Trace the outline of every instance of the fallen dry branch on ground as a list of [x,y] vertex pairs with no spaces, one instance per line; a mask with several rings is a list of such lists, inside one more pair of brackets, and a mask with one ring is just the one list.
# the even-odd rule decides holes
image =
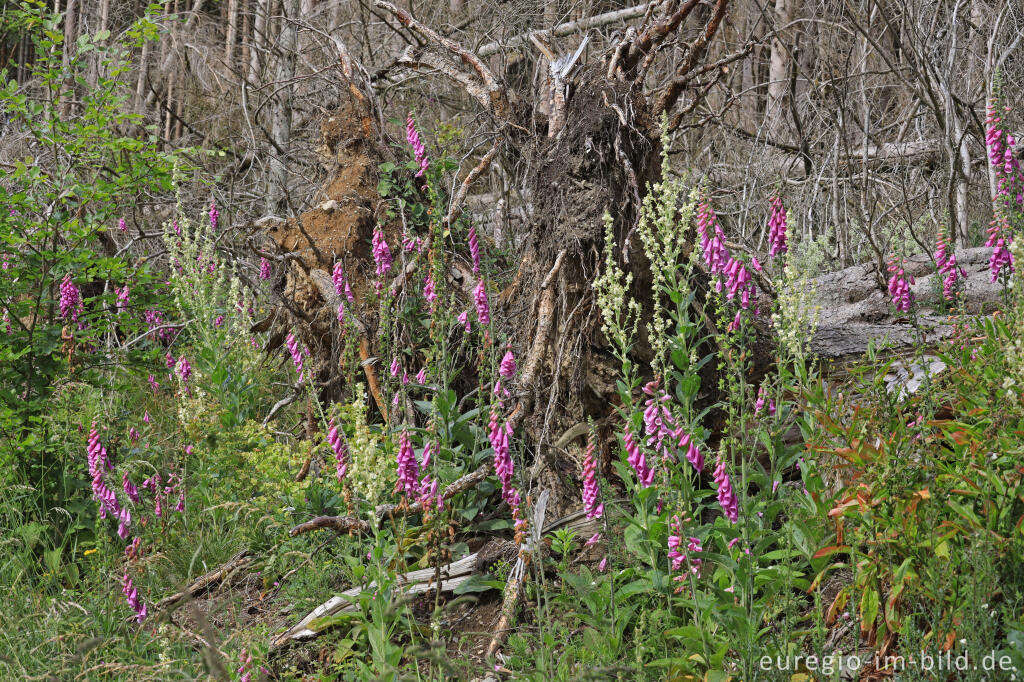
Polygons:
[[[372,528],[367,521],[349,516],[320,516],[296,526],[289,531],[289,536],[294,537],[300,534],[320,529],[333,529],[339,532],[351,532],[368,533]],[[453,482],[443,491],[442,496],[446,501],[458,494],[474,487],[484,480],[492,472],[492,467],[488,464],[475,471],[465,475]],[[406,505],[383,504],[377,507],[376,513],[378,521],[388,517],[405,516],[422,512],[422,503],[418,501],[412,504]]]
[[235,572],[252,564],[256,559],[247,548],[236,554],[227,562],[221,566],[205,574],[196,580],[184,590],[168,597],[157,603],[155,609],[161,610],[175,605],[187,598],[194,598],[200,594],[218,585]]

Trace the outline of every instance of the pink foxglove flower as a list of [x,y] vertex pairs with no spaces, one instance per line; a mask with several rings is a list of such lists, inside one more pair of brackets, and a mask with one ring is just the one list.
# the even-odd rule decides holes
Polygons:
[[668,551],[668,556],[671,562],[672,571],[679,571],[686,560],[686,553],[682,550],[683,544],[683,532],[682,523],[678,515],[673,515],[670,525],[670,534],[667,541]]
[[108,488],[103,478],[104,472],[112,468],[106,449],[102,446],[97,430],[93,426],[88,437],[87,452],[89,471],[92,481],[93,496],[100,504],[99,515],[102,520],[108,513],[116,519],[120,513],[121,509],[114,492]]
[[118,515],[119,524],[117,532],[118,536],[123,540],[127,539],[130,532],[131,521],[132,521],[130,510],[126,507],[122,507],[119,512]]
[[748,309],[752,300],[756,297],[756,289],[750,275],[742,261],[732,257],[725,245],[725,236],[708,196],[703,196],[698,211],[698,233],[705,262],[711,274],[716,277],[715,290],[721,292],[723,288],[722,276],[725,277],[724,287],[728,301],[738,298],[741,309]]
[[943,277],[943,295],[946,300],[953,300],[958,279],[965,279],[968,275],[963,268],[958,267],[955,254],[951,252],[951,248],[945,235],[940,231],[937,238],[937,248],[934,254],[939,272]]
[[406,495],[412,495],[416,492],[419,475],[419,469],[415,454],[408,437],[408,433],[403,430],[400,436],[397,457],[397,464],[398,480],[396,486],[396,491],[403,490]]
[[398,377],[401,370],[401,364],[396,356],[392,361],[390,367],[390,372],[392,377]]
[[302,384],[304,380],[304,365],[303,354],[299,347],[298,341],[294,334],[290,333],[286,339],[286,345],[291,356],[298,376],[298,383]]
[[499,375],[504,378],[510,378],[517,372],[517,365],[513,354],[511,350],[507,350],[501,361],[499,368]]
[[266,257],[261,257],[259,273],[259,279],[266,281],[270,279],[272,272],[272,267],[270,263]]
[[636,473],[640,484],[644,488],[648,488],[652,484],[655,471],[647,466],[645,455],[641,450],[639,444],[635,441],[631,432],[627,430],[623,435],[623,439],[627,454],[627,461],[632,467]]
[[[755,402],[755,414],[760,413],[765,408],[767,395],[764,385],[760,385],[757,398]],[[773,399],[767,399],[768,413],[769,416],[774,416],[776,412],[776,407]]]
[[120,231],[125,232],[127,229],[125,218],[121,217],[118,222],[118,227]]
[[336,293],[339,297],[344,294],[345,290],[346,279],[341,261],[335,263],[332,272],[332,279]]
[[476,231],[475,226],[470,226],[468,234],[468,240],[472,262],[472,272],[478,276],[480,268],[480,256],[479,243]]
[[689,434],[680,428],[676,432],[679,438],[677,446],[681,450],[685,449],[685,458],[698,473],[703,470],[705,462],[704,457],[700,449]]
[[240,653],[239,659],[240,665],[236,672],[239,674],[238,682],[251,682],[252,669],[251,671],[253,659],[244,648]]
[[582,493],[584,510],[588,519],[599,518],[603,515],[604,505],[598,503],[599,487],[596,479],[597,463],[594,455],[595,445],[592,436],[588,441],[584,457],[583,470],[583,480]]
[[600,541],[601,535],[600,531],[591,536],[584,544],[584,548],[588,548],[593,546]]
[[219,212],[214,201],[210,207],[209,214],[210,224],[212,229],[216,231],[218,224]]
[[888,270],[891,274],[888,283],[888,290],[893,304],[898,312],[909,312],[914,298],[909,286],[914,284],[914,279],[906,275],[902,262],[898,262],[894,260],[890,260],[888,266]]
[[1007,246],[1006,238],[1000,236],[993,245],[994,249],[990,258],[991,282],[996,282],[999,278],[1003,269],[1006,268],[1008,272],[1012,273],[1014,269],[1013,257]]
[[407,118],[407,126],[406,130],[407,136],[407,140],[413,150],[415,160],[419,166],[418,171],[414,177],[422,177],[429,166],[425,148],[416,129],[413,117],[410,114]]
[[787,241],[787,214],[780,197],[776,196],[771,199],[771,214],[769,220],[769,233],[768,237],[769,249],[769,256],[773,258],[780,254],[784,254],[788,250]]
[[339,482],[343,480],[347,474],[348,464],[348,455],[347,448],[336,424],[332,418],[330,424],[330,428],[328,434],[328,441],[334,453],[336,462],[336,475]]
[[483,326],[489,325],[490,319],[490,312],[489,303],[484,281],[481,279],[474,290],[474,300],[476,308],[478,322]]
[[70,274],[66,274],[60,285],[60,296],[59,305],[61,317],[66,320],[70,317],[72,321],[78,322],[79,315],[83,310],[80,292],[79,288],[72,281]]
[[493,450],[495,472],[501,482],[503,499],[513,507],[518,506],[513,503],[515,490],[512,485],[514,466],[510,453],[510,447],[509,438],[513,432],[509,423],[500,424],[497,409],[492,409],[489,421],[489,440]]
[[648,436],[647,445],[662,456],[663,460],[670,459],[667,441],[673,437],[676,426],[674,418],[666,405],[671,399],[664,391],[659,389],[657,380],[647,383],[643,388],[643,392],[649,396],[645,404],[644,419],[645,429]]
[[142,502],[137,488],[130,479],[127,472],[124,472],[122,476],[122,487],[129,499],[136,504],[140,504]]
[[128,574],[126,572],[123,577],[123,593],[126,597],[129,604],[136,613],[136,620],[140,623],[144,621],[147,616],[147,607],[139,595],[137,590]]
[[730,479],[726,470],[726,463],[723,457],[719,457],[714,473],[714,479],[717,485],[717,495],[719,503],[726,517],[733,523],[737,522],[738,518],[738,501],[732,487]]
[[471,323],[469,319],[468,311],[463,311],[458,317],[458,322],[464,326],[465,332],[471,332]]
[[129,437],[132,442],[135,443],[140,439],[140,435],[138,431],[134,427],[130,427],[129,432]]
[[433,310],[438,297],[436,293],[432,276],[428,275],[426,279],[424,288],[423,289],[423,295],[429,305],[431,310]]
[[417,383],[421,385],[425,385],[427,378],[427,371],[426,367],[422,367],[418,372],[415,377]]
[[383,277],[390,269],[393,261],[391,253],[382,230],[378,227],[374,232],[372,240],[372,250],[373,256],[376,266],[376,274]]
[[127,306],[129,302],[130,289],[127,285],[123,288],[115,287],[116,301],[116,308],[119,310]]
[[598,572],[603,572],[606,570],[607,566],[607,556],[603,558],[602,559],[597,568]]
[[178,359],[177,366],[177,373],[182,382],[187,383],[192,375],[192,368],[186,357],[182,356]]

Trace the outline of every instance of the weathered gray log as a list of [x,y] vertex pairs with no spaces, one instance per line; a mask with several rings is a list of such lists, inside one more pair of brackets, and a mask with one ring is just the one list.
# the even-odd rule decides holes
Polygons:
[[[814,279],[820,311],[817,328],[810,349],[820,358],[826,360],[844,360],[864,352],[871,340],[888,342],[895,350],[911,346],[919,340],[919,334],[906,315],[898,317],[885,290],[878,283],[887,281],[889,273],[878,269],[877,264],[869,263],[822,275]],[[916,279],[912,288],[918,311],[918,322],[926,343],[934,343],[951,334],[953,329],[947,316],[935,313],[934,308],[940,303],[942,284],[931,257],[922,254],[906,259],[905,272]],[[965,310],[971,314],[984,314],[999,302],[1001,284],[990,282],[988,264],[992,249],[986,246],[955,251],[958,264],[967,271],[964,292]]]

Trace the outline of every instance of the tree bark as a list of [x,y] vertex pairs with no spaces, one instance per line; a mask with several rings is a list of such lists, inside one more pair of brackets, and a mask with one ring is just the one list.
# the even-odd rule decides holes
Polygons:
[[792,35],[792,30],[782,30],[793,21],[798,0],[775,0],[774,16],[776,34],[772,41],[769,62],[769,78],[765,114],[765,124],[770,138],[774,140],[786,140],[786,116],[784,100],[789,86],[791,65],[791,42],[785,37]]
[[[279,86],[271,124],[271,134],[279,150],[286,150],[291,136],[293,83],[296,65],[297,30],[295,22],[299,13],[300,0],[283,0],[284,17],[279,42],[280,52],[277,75]],[[268,178],[267,207],[268,213],[277,214],[284,213],[287,208],[287,159],[282,151],[271,156]]]

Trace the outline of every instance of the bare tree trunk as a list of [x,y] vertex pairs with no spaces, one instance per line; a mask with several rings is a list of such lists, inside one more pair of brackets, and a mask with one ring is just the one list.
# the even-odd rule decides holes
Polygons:
[[104,31],[109,30],[109,22],[110,0],[101,0],[100,5],[99,28],[100,31]]
[[139,62],[134,105],[135,113],[140,115],[144,113],[146,97],[146,90],[151,51],[151,45],[150,41],[144,41],[142,48],[142,53]]
[[249,83],[256,83],[260,73],[260,55],[266,50],[267,44],[268,20],[271,0],[255,0],[255,12],[253,38],[253,47],[250,52],[249,71]]
[[[791,57],[789,41],[784,37],[792,32],[788,30],[776,34],[772,41],[769,65],[769,77],[765,116],[765,123],[770,139],[782,140],[784,136],[786,116],[784,102],[790,79]],[[775,0],[775,27],[778,32],[792,22],[798,0]]]
[[225,41],[225,63],[231,68],[233,61],[235,43],[237,39],[238,9],[238,0],[229,0],[227,7],[227,25]]
[[[75,43],[77,39],[77,28],[79,16],[79,0],[69,0],[64,15],[64,47],[62,55],[62,65],[66,72],[70,67]],[[75,86],[74,80],[69,72],[64,83],[64,88],[61,93],[61,100],[60,109],[63,116],[68,117],[72,115]]]
[[300,0],[283,0],[284,17],[279,40],[280,53],[276,80],[280,88],[278,92],[271,124],[271,135],[279,151],[272,156],[270,162],[267,197],[267,210],[271,213],[283,212],[287,207],[287,160],[284,155],[287,151],[291,133],[292,102],[293,88],[292,82],[295,77],[297,33],[295,21],[298,16]]

